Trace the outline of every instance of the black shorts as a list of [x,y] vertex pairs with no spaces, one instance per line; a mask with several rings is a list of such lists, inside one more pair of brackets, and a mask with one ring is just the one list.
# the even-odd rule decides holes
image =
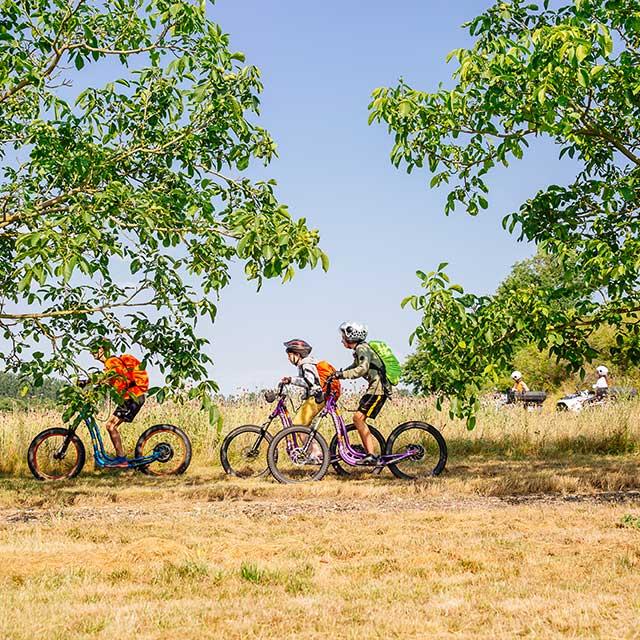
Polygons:
[[365,394],[360,400],[358,407],[358,411],[364,414],[368,418],[376,418],[388,398],[388,395],[377,395]]
[[143,395],[136,398],[129,398],[124,400],[122,404],[117,407],[114,412],[114,416],[121,419],[124,422],[129,423],[133,421],[145,402],[145,396]]

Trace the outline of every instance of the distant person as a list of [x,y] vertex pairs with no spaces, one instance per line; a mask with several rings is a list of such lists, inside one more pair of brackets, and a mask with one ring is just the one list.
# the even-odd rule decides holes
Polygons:
[[516,370],[510,375],[514,382],[512,389],[513,392],[519,394],[529,392],[529,388],[524,381],[523,376],[521,372]]
[[134,420],[145,402],[145,395],[149,387],[148,373],[141,366],[141,362],[131,354],[125,354],[109,357],[104,344],[96,348],[92,355],[104,365],[104,370],[107,375],[106,383],[110,385],[121,395],[122,399],[107,423],[106,427],[116,452],[115,466],[127,467],[128,463],[118,428],[123,421],[129,423]]
[[607,367],[603,365],[599,365],[596,369],[597,380],[593,386],[596,396],[601,397],[607,395],[609,387],[609,371]]

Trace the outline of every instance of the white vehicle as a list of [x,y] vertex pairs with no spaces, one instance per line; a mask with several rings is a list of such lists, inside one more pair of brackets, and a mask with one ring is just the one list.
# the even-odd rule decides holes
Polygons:
[[[564,396],[557,401],[556,408],[559,411],[566,411],[579,412],[586,406],[596,404],[596,393],[589,391],[581,391],[576,393]],[[601,399],[597,401],[601,405],[604,400]]]
[[599,393],[585,390],[564,396],[557,401],[556,408],[559,411],[565,411],[580,412],[586,407],[602,406],[618,399],[635,397],[638,394],[635,388],[611,387],[607,393]]

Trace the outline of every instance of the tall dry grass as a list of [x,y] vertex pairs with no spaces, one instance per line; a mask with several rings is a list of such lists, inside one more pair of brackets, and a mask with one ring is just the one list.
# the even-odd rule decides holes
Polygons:
[[[638,638],[640,560],[637,503],[633,493],[562,497],[556,494],[639,489],[640,406],[636,403],[607,407],[577,415],[553,413],[551,406],[539,413],[484,410],[473,433],[437,413],[429,400],[400,397],[386,408],[377,424],[384,434],[407,417],[431,421],[441,429],[449,441],[450,463],[444,475],[413,484],[397,481],[387,472],[373,479],[342,480],[331,474],[321,483],[282,486],[266,479],[243,481],[225,477],[218,464],[218,436],[195,406],[147,405],[136,424],[123,426],[126,444],[131,450],[139,433],[150,424],[168,422],[182,425],[194,441],[194,463],[187,476],[157,479],[135,474],[90,474],[90,467],[74,481],[44,484],[29,479],[24,457],[30,440],[40,430],[60,423],[56,412],[31,411],[0,415],[0,456],[4,477],[0,479],[0,639],[28,640],[32,638],[113,640],[131,635],[146,640],[178,638],[416,638],[433,637],[514,638]],[[225,432],[241,423],[261,423],[271,407],[261,401],[241,399],[221,403]]]
[[[579,414],[555,412],[553,402],[548,401],[541,411],[528,412],[517,406],[500,409],[482,408],[474,431],[468,431],[463,422],[449,419],[447,414],[436,410],[434,401],[425,398],[397,397],[386,406],[375,424],[386,436],[398,424],[409,419],[424,420],[438,427],[447,439],[450,461],[473,463],[495,461],[560,460],[578,458],[582,456],[635,456],[640,453],[640,401],[630,401],[586,410]],[[159,423],[172,423],[183,427],[192,440],[195,466],[218,467],[218,448],[220,436],[195,404],[176,405],[172,404],[158,405],[148,401],[135,423],[122,425],[121,430],[126,448],[132,452],[139,434],[149,426]],[[59,413],[54,410],[33,410],[0,413],[0,473],[7,475],[27,475],[26,454],[31,439],[44,428],[62,425]],[[221,436],[238,425],[263,423],[274,405],[252,396],[221,401],[219,406],[224,422]],[[357,406],[357,397],[346,397],[341,401],[344,418],[349,422],[350,410]],[[333,436],[333,427],[329,418],[325,418],[320,429],[328,440]],[[86,443],[88,455],[92,449],[85,427],[78,432]],[[98,419],[106,420],[111,410],[107,406]],[[280,427],[276,420],[271,428],[274,432]]]

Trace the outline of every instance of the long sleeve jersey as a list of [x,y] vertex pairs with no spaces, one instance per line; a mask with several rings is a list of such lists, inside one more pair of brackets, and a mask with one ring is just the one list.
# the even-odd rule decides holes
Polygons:
[[320,379],[318,374],[315,360],[309,356],[300,361],[298,364],[298,376],[291,378],[291,382],[290,384],[301,387],[305,390],[304,395],[304,400],[314,395],[319,391],[321,391]]
[[389,389],[384,379],[383,372],[384,365],[377,354],[373,350],[366,342],[362,342],[355,347],[354,352],[354,362],[348,367],[342,370],[342,377],[345,379],[365,378],[369,385],[366,391],[367,394],[374,395],[384,395],[389,394]]

